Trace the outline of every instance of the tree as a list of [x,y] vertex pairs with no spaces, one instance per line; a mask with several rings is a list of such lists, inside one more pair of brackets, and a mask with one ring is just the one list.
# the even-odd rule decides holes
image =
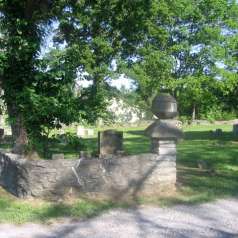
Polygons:
[[[36,138],[44,134],[46,129],[58,126],[63,122],[67,123],[81,117],[93,122],[103,111],[105,107],[105,94],[107,87],[105,79],[110,76],[110,67],[112,60],[118,57],[127,58],[133,56],[135,49],[142,44],[145,39],[146,23],[153,13],[151,10],[153,1],[149,2],[145,0],[135,1],[104,0],[92,1],[53,1],[41,0],[37,1],[27,0],[20,1],[16,0],[12,1],[3,0],[0,4],[1,30],[3,36],[1,42],[1,63],[2,67],[1,74],[1,80],[4,93],[3,97],[6,104],[15,142],[14,152],[23,152],[30,136]],[[54,52],[45,59],[39,59],[40,48],[49,25],[54,21],[59,23],[58,34],[54,42],[66,42],[65,51],[58,53]],[[72,92],[77,72],[86,73],[88,79],[93,81],[92,87],[82,90],[76,99]]]
[[30,99],[24,97],[27,96],[26,91],[34,85],[37,71],[36,65],[42,39],[45,32],[43,25],[49,23],[51,3],[50,1],[29,1],[25,0],[21,1],[16,0],[12,1],[3,0],[0,4],[1,24],[2,39],[1,43],[3,55],[1,59],[2,70],[1,75],[1,84],[4,91],[4,95],[3,97],[6,104],[9,117],[12,129],[12,132],[15,143],[13,151],[21,153],[28,141],[27,130],[24,120],[24,109]]
[[[182,1],[178,0],[170,4],[170,1],[164,1],[162,6],[158,6],[157,9],[162,9],[162,13],[167,13],[167,17],[163,20],[161,13],[157,18],[150,22],[150,31],[147,37],[151,40],[143,47],[146,49],[152,49],[152,52],[157,52],[159,56],[164,55],[164,57],[156,57],[155,54],[148,54],[148,50],[139,50],[136,65],[132,69],[133,78],[137,80],[138,86],[138,92],[143,98],[147,100],[149,96],[164,90],[171,92],[180,101],[179,95],[193,95],[193,100],[190,100],[191,115],[192,113],[195,119],[195,108],[198,108],[202,102],[199,98],[204,99],[209,91],[214,92],[219,90],[214,88],[216,86],[221,88],[218,83],[213,84],[215,78],[219,78],[217,63],[223,61],[227,56],[223,55],[223,58],[218,54],[217,49],[222,47],[226,44],[227,36],[226,32],[230,32],[234,30],[233,34],[237,36],[238,5],[236,1],[213,1],[209,0],[197,1]],[[206,100],[210,106],[212,102],[217,102],[217,100]],[[226,78],[226,83],[231,82]],[[200,92],[198,97],[195,92]],[[164,34],[157,34],[159,32]]]

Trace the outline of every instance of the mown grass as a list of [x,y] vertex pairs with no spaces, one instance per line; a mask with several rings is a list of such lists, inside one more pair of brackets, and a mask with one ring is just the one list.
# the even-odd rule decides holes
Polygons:
[[[138,197],[134,204],[149,203],[164,205],[168,205],[182,203],[194,204],[213,200],[215,199],[229,197],[238,195],[238,140],[231,134],[232,127],[228,125],[220,126],[211,125],[207,126],[191,126],[184,128],[184,139],[178,145],[177,168],[178,188],[176,193],[168,197],[163,197],[147,199]],[[0,193],[0,222],[20,223],[29,222],[45,222],[51,219],[62,217],[89,217],[98,214],[103,211],[116,207],[128,205],[115,203],[108,201],[99,201],[79,200],[72,203],[56,203],[42,202],[38,203],[19,200],[8,195]],[[125,151],[129,154],[135,154],[149,152],[149,139],[143,135],[144,126],[139,128],[118,128],[116,129],[124,131],[124,145]],[[97,138],[88,138],[83,140],[88,150],[93,151],[97,148]],[[219,128],[223,130],[222,136],[217,137],[210,131]],[[66,152],[70,155],[76,154],[69,149]],[[63,147],[61,147],[58,151],[65,152]],[[57,145],[55,149],[57,151]]]
[[110,201],[100,200],[102,201],[78,199],[72,202],[51,202],[36,200],[31,201],[18,199],[8,194],[2,189],[0,189],[0,223],[7,223],[22,224],[28,222],[33,222],[48,223],[52,220],[59,218],[65,217],[70,218],[87,218],[95,216],[104,211],[114,208],[123,207],[127,207],[126,203],[117,203]]

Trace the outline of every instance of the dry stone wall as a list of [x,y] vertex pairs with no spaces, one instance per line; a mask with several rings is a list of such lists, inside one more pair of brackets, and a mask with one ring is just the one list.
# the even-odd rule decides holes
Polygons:
[[11,193],[19,197],[30,197],[49,198],[53,199],[64,196],[83,196],[118,199],[140,196],[151,196],[169,192],[175,189],[176,177],[176,155],[160,155],[151,153],[138,155],[118,157],[110,159],[101,159],[95,158],[91,159],[71,160],[27,160],[22,157],[17,156],[13,154],[8,154],[0,153],[0,185],[7,189]]

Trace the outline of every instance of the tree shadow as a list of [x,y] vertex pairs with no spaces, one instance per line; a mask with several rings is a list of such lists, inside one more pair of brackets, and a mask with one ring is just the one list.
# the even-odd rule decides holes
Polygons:
[[232,132],[226,132],[226,131],[221,133],[220,135],[215,135],[217,134],[213,131],[185,131],[184,134],[184,139],[187,140],[211,140],[228,141],[233,141],[238,140],[238,138],[234,136]]

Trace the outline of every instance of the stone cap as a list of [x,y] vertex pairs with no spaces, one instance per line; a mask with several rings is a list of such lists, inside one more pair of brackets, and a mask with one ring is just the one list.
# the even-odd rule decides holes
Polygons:
[[177,127],[177,121],[175,120],[170,120],[166,119],[168,120],[157,120],[147,128],[146,127],[145,134],[146,136],[163,140],[169,140],[167,139],[176,140],[180,139],[183,137],[183,133],[182,130]]
[[177,103],[175,98],[169,94],[161,93],[153,99],[151,110],[154,115],[161,119],[171,119],[176,117],[178,112],[177,111]]

